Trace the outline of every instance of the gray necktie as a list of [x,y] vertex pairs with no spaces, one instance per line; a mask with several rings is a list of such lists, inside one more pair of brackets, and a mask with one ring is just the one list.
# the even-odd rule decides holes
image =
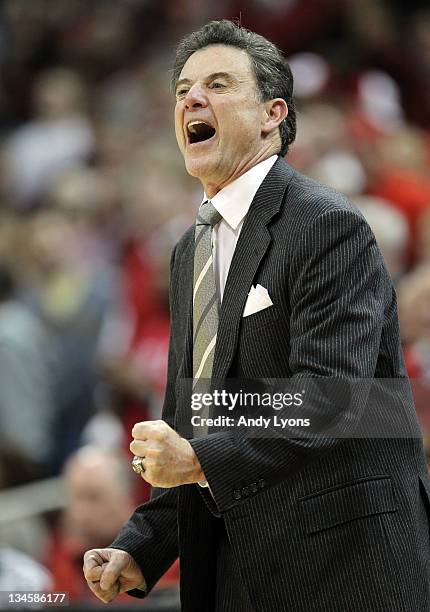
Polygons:
[[[209,385],[212,373],[219,316],[219,300],[213,266],[212,241],[212,228],[222,219],[222,215],[215,209],[211,202],[207,201],[200,207],[196,221],[195,234],[195,242],[193,296],[193,392],[203,393],[209,391]],[[200,435],[206,433],[203,428],[195,429],[194,433]],[[207,416],[201,411],[200,416]]]

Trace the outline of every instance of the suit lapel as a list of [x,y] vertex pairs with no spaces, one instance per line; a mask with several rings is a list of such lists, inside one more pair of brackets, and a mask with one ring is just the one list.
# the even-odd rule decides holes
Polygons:
[[267,226],[273,216],[279,212],[287,185],[293,174],[293,170],[285,163],[283,159],[279,158],[266,177],[256,194],[247,215],[236,246],[229,272],[224,293],[220,316],[214,360],[213,379],[217,381],[223,380],[227,375],[235,353],[241,320],[247,297],[251,288],[252,282],[271,242],[271,234]]
[[183,316],[182,323],[185,327],[185,338],[183,359],[179,373],[180,378],[192,379],[192,355],[193,313],[192,309],[193,287],[194,251],[194,225],[189,231],[187,242],[181,257],[180,268],[181,272],[179,286],[180,300],[183,306]]

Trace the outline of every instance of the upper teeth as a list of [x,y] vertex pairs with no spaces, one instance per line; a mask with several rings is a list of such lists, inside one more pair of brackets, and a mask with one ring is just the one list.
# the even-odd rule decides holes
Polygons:
[[195,132],[195,126],[200,125],[206,125],[205,122],[201,121],[192,121],[188,123],[187,127],[190,132]]

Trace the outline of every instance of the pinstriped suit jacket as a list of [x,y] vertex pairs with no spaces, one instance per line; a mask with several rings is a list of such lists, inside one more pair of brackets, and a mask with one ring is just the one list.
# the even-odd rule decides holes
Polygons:
[[[179,553],[181,564],[181,608],[187,612],[212,611],[213,595],[208,586],[215,567],[214,516],[221,516],[255,612],[428,612],[430,608],[430,484],[420,439],[354,439],[299,446],[295,440],[244,440],[222,430],[210,436],[191,440],[214,496],[192,484],[168,490],[155,490],[151,501],[138,508],[112,545],[130,552],[139,564],[150,589]],[[286,378],[300,376],[329,376],[352,378],[405,378],[400,344],[395,293],[371,231],[361,215],[342,195],[296,172],[279,157],[258,191],[245,221],[232,261],[222,304],[214,363],[214,378]],[[179,381],[191,377],[193,231],[190,227],[174,249],[171,266],[171,332],[168,379],[163,418],[180,431],[190,417],[190,404]],[[275,305],[243,319],[242,315],[249,288],[257,282],[267,288]],[[415,420],[413,404],[409,396],[403,408]]]

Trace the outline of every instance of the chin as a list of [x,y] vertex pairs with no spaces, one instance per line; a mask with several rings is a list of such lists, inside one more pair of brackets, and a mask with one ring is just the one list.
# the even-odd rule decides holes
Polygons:
[[192,176],[201,180],[209,176],[213,176],[217,167],[219,166],[217,159],[211,159],[210,156],[203,156],[197,157],[188,156],[190,157],[185,156],[185,164],[188,174]]
[[208,168],[208,163],[200,159],[197,158],[193,159],[185,159],[185,164],[188,174],[196,178],[200,178],[206,175]]

